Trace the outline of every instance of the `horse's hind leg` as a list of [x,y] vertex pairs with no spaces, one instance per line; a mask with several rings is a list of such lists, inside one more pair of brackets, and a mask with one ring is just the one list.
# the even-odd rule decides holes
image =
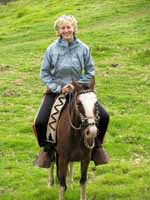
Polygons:
[[58,173],[59,189],[59,200],[64,200],[64,198],[65,190],[67,189],[66,182],[67,170],[68,166],[68,162],[64,159],[62,157],[62,160],[59,156],[57,168],[58,168]]
[[48,187],[52,187],[54,183],[54,162],[52,162],[50,167],[49,176],[48,183]]
[[86,160],[82,160],[81,163],[81,172],[80,187],[80,200],[86,200],[87,199],[86,196],[86,186],[87,176],[87,172],[89,163],[88,159],[86,162]]

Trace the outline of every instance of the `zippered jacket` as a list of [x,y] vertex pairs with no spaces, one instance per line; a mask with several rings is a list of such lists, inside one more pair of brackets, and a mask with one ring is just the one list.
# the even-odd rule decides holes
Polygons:
[[40,75],[41,79],[53,93],[60,93],[63,86],[67,84],[72,83],[73,80],[78,81],[81,83],[85,83],[87,82],[95,76],[95,71],[92,57],[88,46],[82,42],[78,39],[74,38],[73,42],[72,43],[68,45],[68,42],[63,39],[59,39],[52,43],[47,49],[44,56],[42,61]]

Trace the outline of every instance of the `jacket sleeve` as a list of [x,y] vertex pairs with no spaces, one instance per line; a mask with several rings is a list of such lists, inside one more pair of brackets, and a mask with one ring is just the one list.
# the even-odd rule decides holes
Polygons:
[[90,80],[95,76],[95,70],[93,61],[90,51],[91,50],[87,47],[85,50],[83,57],[84,55],[84,74],[80,80],[78,81],[81,83],[86,83]]
[[43,81],[45,85],[47,85],[48,88],[54,93],[60,93],[61,91],[61,85],[58,84],[54,82],[54,78],[51,72],[52,68],[51,70],[51,63],[52,59],[49,52],[50,50],[50,49],[49,47],[46,51],[44,56],[43,59],[41,66],[40,75],[41,80]]

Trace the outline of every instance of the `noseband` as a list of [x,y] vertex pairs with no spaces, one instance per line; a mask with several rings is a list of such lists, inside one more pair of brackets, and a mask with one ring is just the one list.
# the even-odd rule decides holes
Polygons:
[[[94,122],[90,123],[88,123],[88,119],[93,119],[93,117],[86,117],[78,110],[81,121],[81,123],[79,127],[77,127],[74,125],[73,124],[71,120],[70,112],[71,108],[70,110],[71,103],[72,93],[69,93],[69,97],[68,110],[69,122],[72,128],[76,130],[82,130],[88,127],[88,126],[92,126],[97,124],[100,118],[100,117],[99,113],[98,108],[96,103],[96,113]],[[86,89],[88,90],[83,90],[78,93],[77,96],[81,95],[79,94],[83,94],[91,92],[95,93],[94,92],[94,91],[90,89]]]

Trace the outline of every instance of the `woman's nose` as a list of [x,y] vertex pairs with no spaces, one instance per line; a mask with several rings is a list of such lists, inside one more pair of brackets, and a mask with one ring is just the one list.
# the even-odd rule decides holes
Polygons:
[[64,32],[68,32],[68,28],[66,28],[65,27]]

